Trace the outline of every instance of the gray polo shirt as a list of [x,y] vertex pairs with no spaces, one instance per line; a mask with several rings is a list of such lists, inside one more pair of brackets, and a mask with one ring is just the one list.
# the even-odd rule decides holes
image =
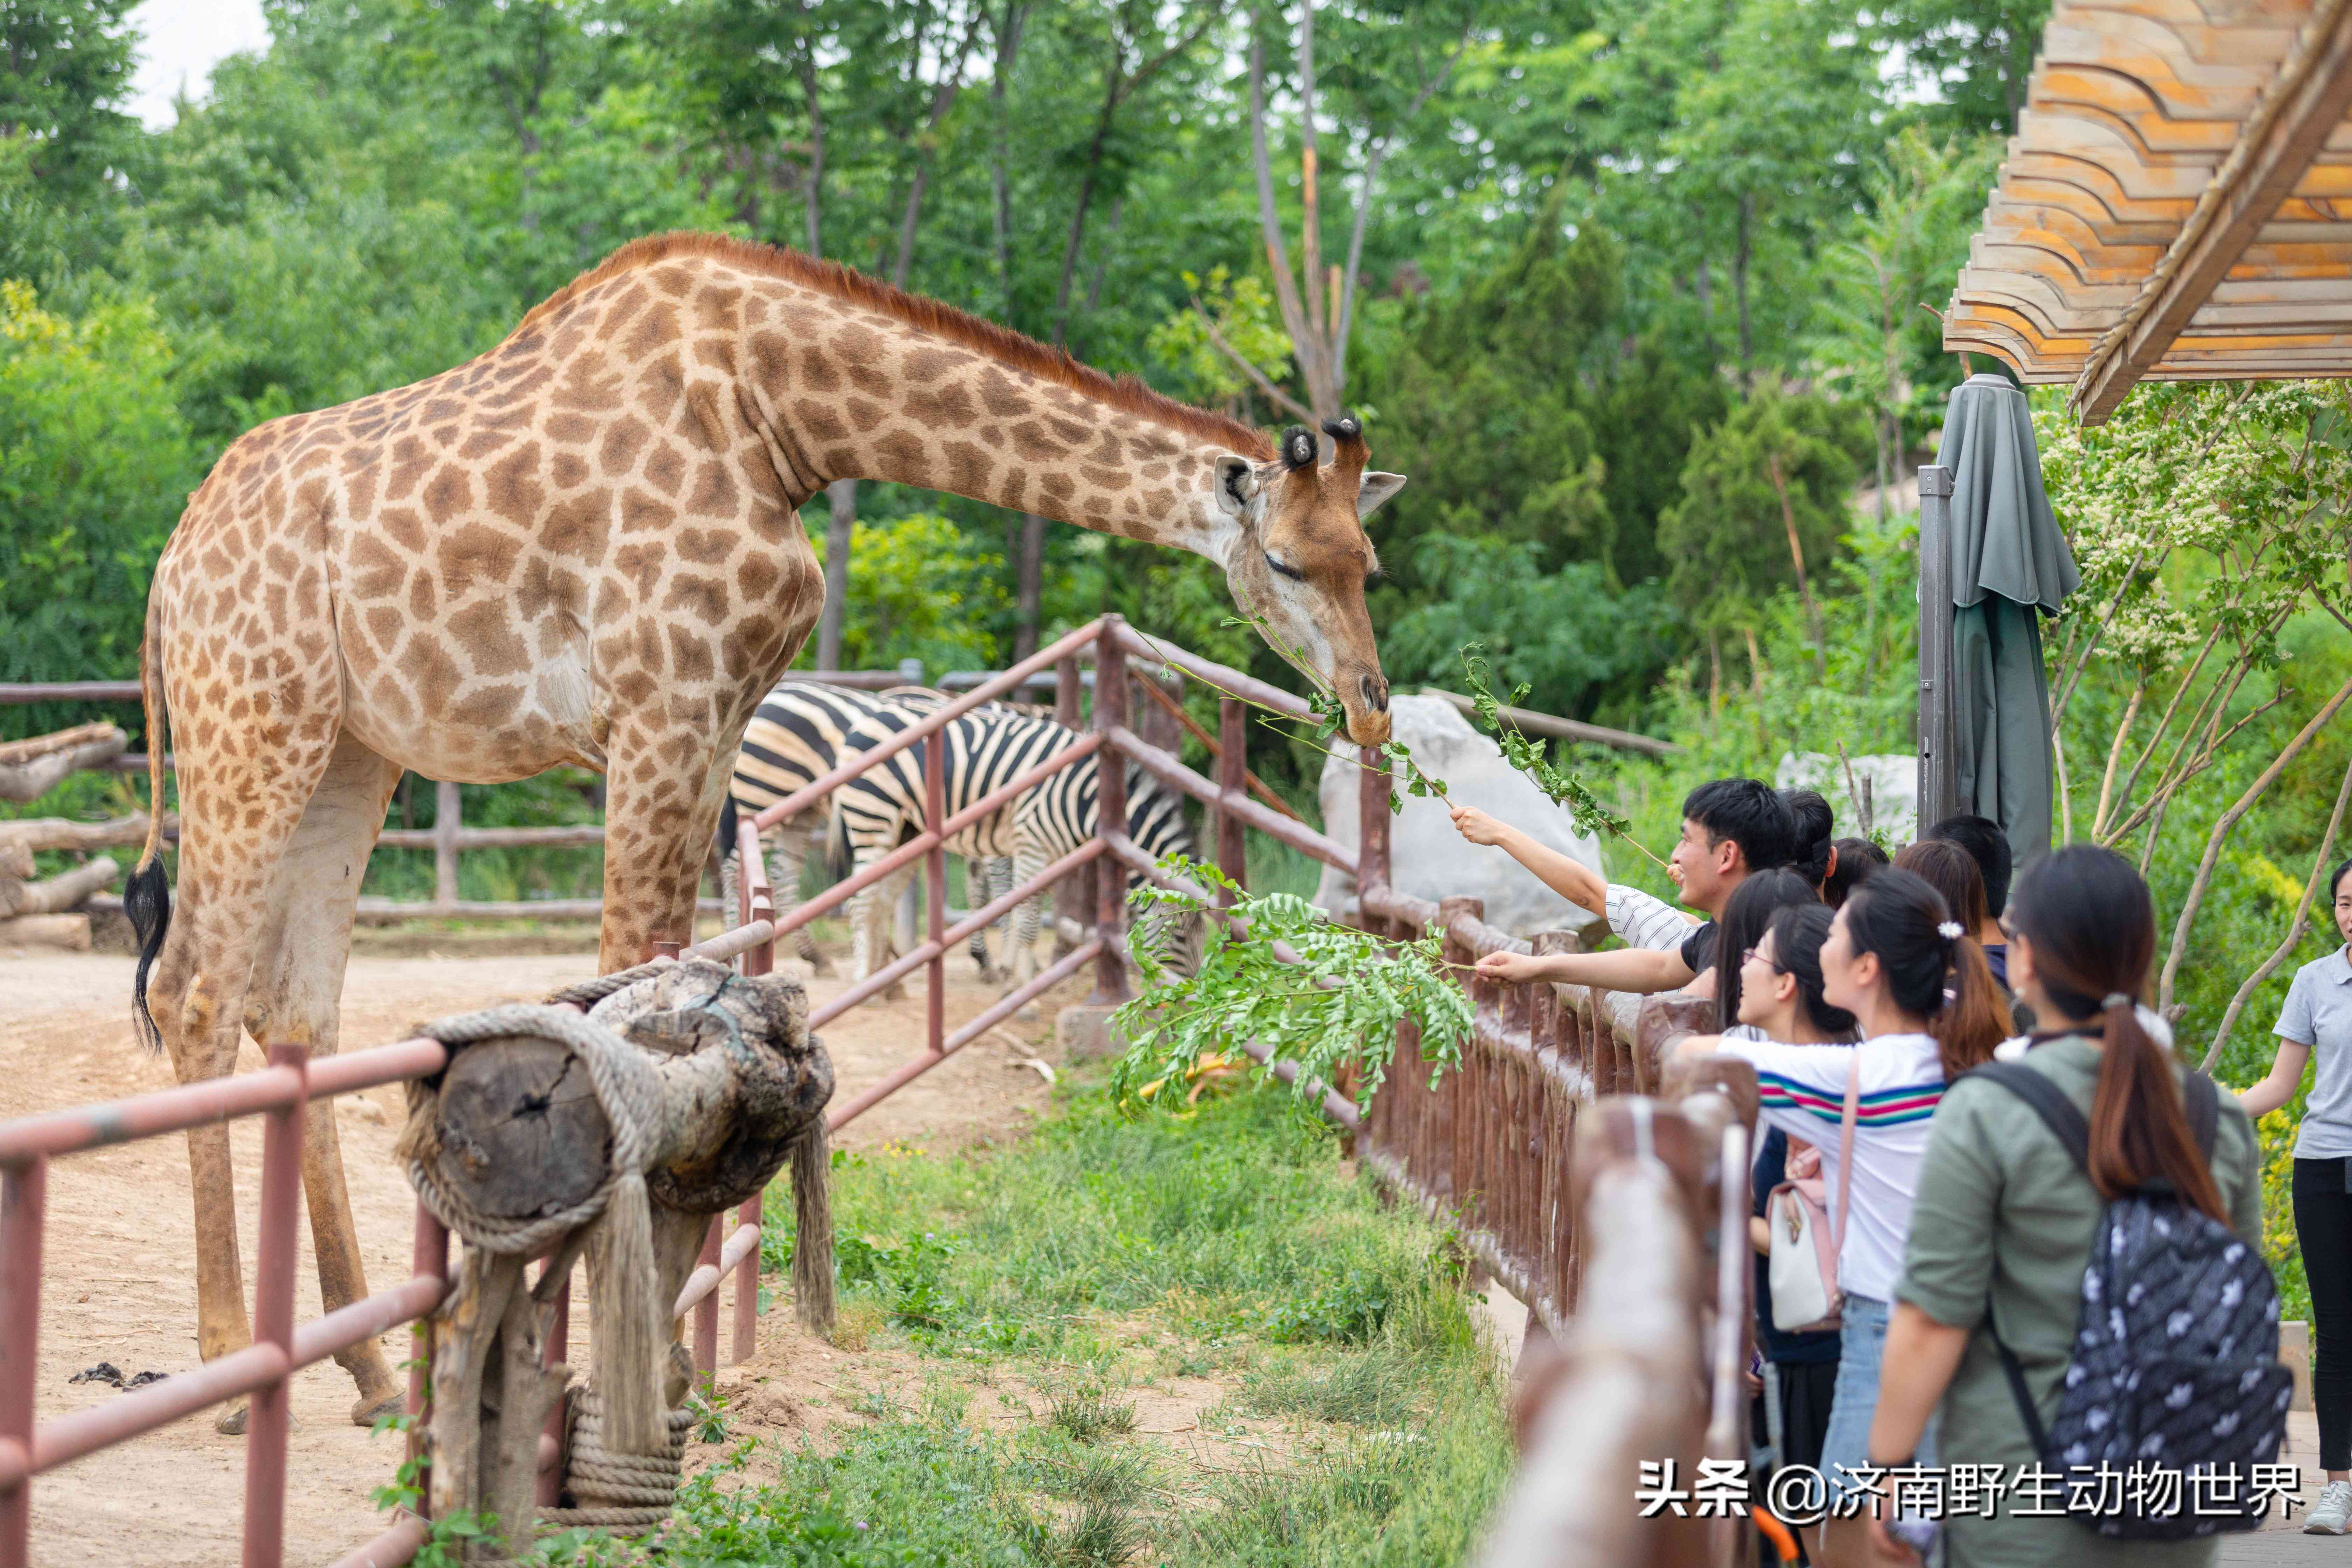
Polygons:
[[2313,1047],[2316,1070],[2293,1155],[2299,1159],[2337,1159],[2352,1157],[2352,962],[2344,947],[2299,968],[2273,1032],[2288,1041]]

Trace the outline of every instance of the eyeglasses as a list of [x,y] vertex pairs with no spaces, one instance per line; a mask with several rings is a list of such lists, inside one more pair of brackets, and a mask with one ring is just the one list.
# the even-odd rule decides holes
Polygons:
[[[1756,946],[1750,946],[1742,951],[1742,964],[1757,960],[1759,956],[1759,949]],[[1775,974],[1785,974],[1790,973],[1774,959],[1767,958],[1763,960]]]

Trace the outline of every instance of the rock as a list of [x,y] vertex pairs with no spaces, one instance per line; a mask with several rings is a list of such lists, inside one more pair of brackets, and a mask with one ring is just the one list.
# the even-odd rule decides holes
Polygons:
[[[1546,930],[1581,930],[1600,919],[1559,896],[1498,848],[1468,846],[1454,827],[1446,805],[1433,799],[1404,796],[1402,812],[1391,821],[1391,883],[1399,890],[1432,901],[1457,894],[1482,898],[1486,922],[1524,936]],[[1597,840],[1576,833],[1570,816],[1504,761],[1500,748],[1449,703],[1434,697],[1396,696],[1390,702],[1393,738],[1403,744],[1423,772],[1444,782],[1453,801],[1482,809],[1596,870],[1603,867]],[[1339,741],[1321,773],[1319,800],[1327,835],[1353,851],[1358,843],[1360,780],[1355,747]],[[1314,899],[1317,907],[1341,917],[1356,912],[1355,879],[1327,866]]]
[[801,1404],[780,1384],[763,1383],[743,1391],[730,1402],[730,1414],[737,1414],[747,1423],[773,1428],[800,1429],[806,1426],[805,1413]]
[[1884,843],[1896,848],[1913,842],[1918,833],[1917,759],[1910,754],[1868,754],[1851,758],[1853,791],[1849,791],[1846,763],[1835,754],[1788,752],[1780,759],[1774,782],[1777,789],[1811,788],[1818,791],[1831,803],[1838,837],[1865,837],[1859,804],[1851,798],[1855,790],[1866,794],[1872,805],[1871,827],[1882,835]]
[[1109,1005],[1081,1004],[1064,1008],[1055,1017],[1055,1037],[1065,1063],[1119,1056],[1127,1049],[1127,1043],[1112,1026],[1111,1020],[1117,1009]]

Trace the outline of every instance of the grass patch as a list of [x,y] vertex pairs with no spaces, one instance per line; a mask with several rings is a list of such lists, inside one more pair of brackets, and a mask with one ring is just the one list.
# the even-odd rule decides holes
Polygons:
[[[868,1394],[821,1444],[746,1444],[688,1486],[660,1561],[684,1564],[1029,1564],[1060,1568],[1454,1564],[1467,1556],[1512,1463],[1496,1368],[1474,1332],[1444,1233],[1342,1173],[1334,1142],[1276,1093],[1245,1093],[1204,1105],[1185,1119],[1123,1120],[1084,1073],[1061,1089],[1056,1112],[1019,1143],[941,1157],[899,1144],[835,1158],[845,1331],[836,1345],[922,1355],[921,1392]],[[772,1267],[788,1261],[790,1195],[779,1186],[769,1204]],[[622,1546],[572,1543],[556,1561],[620,1563]],[[1197,1412],[1179,1426],[1144,1410]]]
[[1137,1425],[1137,1410],[1133,1400],[1124,1400],[1097,1387],[1057,1391],[1049,1396],[1048,1425],[1081,1444],[1090,1444],[1108,1436],[1122,1436],[1133,1432]]

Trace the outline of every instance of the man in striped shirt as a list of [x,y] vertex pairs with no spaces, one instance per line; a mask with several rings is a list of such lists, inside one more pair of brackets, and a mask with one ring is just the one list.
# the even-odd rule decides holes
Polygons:
[[1797,825],[1786,800],[1761,780],[1732,778],[1711,781],[1694,789],[1685,802],[1681,836],[1669,859],[1669,869],[1681,888],[1684,902],[1708,917],[1696,923],[1641,889],[1607,882],[1592,869],[1472,806],[1456,806],[1452,814],[1456,827],[1470,843],[1500,847],[1568,900],[1605,918],[1628,948],[1604,953],[1510,957],[1507,981],[1542,979],[1636,994],[1691,989],[1699,975],[1714,967],[1715,917],[1748,874],[1789,863],[1793,855]]

